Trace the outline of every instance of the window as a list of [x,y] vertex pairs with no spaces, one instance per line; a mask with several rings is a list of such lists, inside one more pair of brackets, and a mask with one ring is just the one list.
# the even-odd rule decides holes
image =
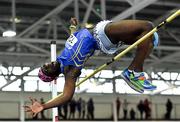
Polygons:
[[[101,70],[103,71],[99,72],[94,76],[81,84],[80,86],[76,88],[76,92],[79,93],[85,92],[92,93],[113,93],[113,89],[112,78],[116,77],[115,81],[116,85],[116,91],[117,93],[126,94],[138,94],[138,93],[129,87],[126,82],[122,79],[121,80],[120,73],[123,72],[119,70],[114,72],[114,73],[110,70]],[[180,92],[180,73],[176,72],[160,72],[156,73],[152,72],[151,76],[154,80],[153,79],[153,84],[157,86],[157,90],[151,91],[145,91],[144,94],[169,94],[180,95],[179,90]],[[39,68],[37,68],[33,70],[27,75],[23,77],[24,86],[24,90],[33,92],[34,91],[51,92],[52,88],[52,81],[51,83],[47,83],[40,80],[37,76]],[[0,68],[0,78],[1,84],[0,82],[0,87],[4,86],[9,80],[13,80],[18,76],[22,74],[30,69],[29,67],[10,67],[6,68],[2,66]],[[18,79],[18,80],[10,84],[1,90],[8,91],[21,91],[21,86],[20,88],[21,83],[21,79]],[[57,79],[57,89],[58,93],[63,91],[64,83],[64,79],[63,75],[59,75],[61,76]],[[83,79],[88,75],[94,71],[95,70],[89,69],[82,69],[82,72],[77,82],[82,80]],[[7,75],[11,74],[11,76],[10,77]]]
[[21,91],[20,84],[21,84],[21,80],[18,80],[14,82],[7,86],[2,89],[4,91]]

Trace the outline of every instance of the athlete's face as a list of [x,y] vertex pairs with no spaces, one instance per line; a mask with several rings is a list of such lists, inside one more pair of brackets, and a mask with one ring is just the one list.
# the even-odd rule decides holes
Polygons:
[[43,69],[42,67],[44,73],[49,76],[56,75],[58,72],[59,74],[60,69],[59,71],[60,65],[57,61],[55,61],[53,62],[47,63],[43,65]]

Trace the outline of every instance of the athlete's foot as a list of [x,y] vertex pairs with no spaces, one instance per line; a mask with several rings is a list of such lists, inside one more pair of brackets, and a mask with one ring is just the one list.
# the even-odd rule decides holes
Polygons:
[[132,72],[128,71],[128,69],[125,69],[122,73],[121,75],[122,77],[131,88],[140,93],[143,93],[145,89],[146,90],[154,90],[156,89],[156,85],[155,87],[151,82],[146,79],[143,72],[139,75],[136,77],[135,76],[132,70]]

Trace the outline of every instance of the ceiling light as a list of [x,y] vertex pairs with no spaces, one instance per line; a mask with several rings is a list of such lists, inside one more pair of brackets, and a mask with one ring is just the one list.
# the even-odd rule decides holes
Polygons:
[[49,20],[45,21],[45,24],[50,24],[51,22],[52,21]]
[[[20,23],[21,21],[22,20],[16,17],[14,19],[15,24],[16,23]],[[10,21],[13,22],[13,18],[11,18]]]
[[16,36],[16,32],[11,30],[8,30],[2,33],[4,34],[1,36],[6,37],[12,37]]

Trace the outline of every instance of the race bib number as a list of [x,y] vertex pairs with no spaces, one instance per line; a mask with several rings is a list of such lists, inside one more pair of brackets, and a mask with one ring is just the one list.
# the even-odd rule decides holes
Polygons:
[[68,39],[67,39],[66,43],[66,47],[69,49],[71,49],[78,40],[77,39],[72,33]]

